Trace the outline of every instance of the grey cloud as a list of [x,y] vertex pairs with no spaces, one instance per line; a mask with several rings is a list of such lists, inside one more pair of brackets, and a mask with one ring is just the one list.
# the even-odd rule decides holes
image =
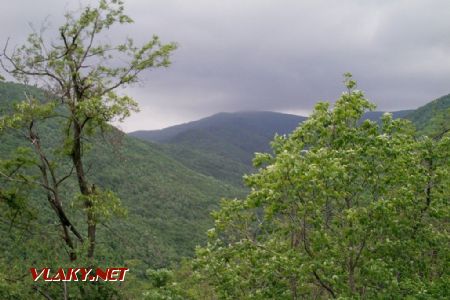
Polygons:
[[[269,110],[308,113],[318,100],[335,100],[342,92],[342,73],[349,71],[353,73],[367,96],[383,110],[414,108],[450,91],[450,2],[446,0],[424,1],[414,0],[370,1],[347,0],[337,1],[314,0],[307,1],[245,0],[201,0],[156,0],[152,1],[128,0],[126,4],[127,11],[136,21],[131,27],[114,29],[108,36],[112,39],[129,35],[142,43],[156,33],[165,41],[177,41],[180,46],[173,57],[173,64],[168,70],[156,70],[146,74],[139,86],[127,88],[126,92],[134,96],[141,104],[142,112],[132,117],[122,125],[123,130],[150,129],[187,121],[221,111],[254,110]],[[68,8],[77,7],[73,1],[69,4],[55,0],[40,0],[38,8],[33,0],[21,0],[8,3],[3,13],[5,17],[0,20],[0,41],[9,34],[16,40],[21,40],[29,29],[26,25],[28,21],[38,22],[50,14],[53,24],[59,24],[61,12]]]

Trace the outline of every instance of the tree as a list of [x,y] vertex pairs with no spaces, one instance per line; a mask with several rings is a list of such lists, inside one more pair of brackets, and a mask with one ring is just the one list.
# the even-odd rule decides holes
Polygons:
[[310,117],[288,136],[276,136],[272,144],[273,154],[257,154],[253,161],[259,172],[244,178],[251,191],[244,200],[233,199],[224,201],[219,211],[214,213],[215,227],[208,232],[210,240],[207,246],[197,250],[196,266],[204,281],[213,286],[219,298],[230,299],[404,298],[410,296],[421,298],[448,298],[449,273],[446,265],[449,259],[448,206],[450,169],[450,137],[448,133],[436,140],[426,137],[417,138],[411,124],[404,120],[393,120],[390,114],[384,114],[381,125],[368,120],[360,123],[363,113],[375,107],[365,99],[361,91],[355,90],[356,83],[349,74],[345,74],[346,91],[336,102],[332,109],[328,103],[318,103]]
[[[139,108],[137,104],[131,97],[117,93],[118,89],[137,82],[142,71],[150,69],[170,66],[169,57],[176,48],[175,43],[163,44],[156,35],[141,47],[136,46],[131,38],[120,44],[110,44],[102,42],[102,35],[114,25],[131,23],[132,19],[124,13],[123,1],[118,0],[100,0],[97,7],[87,6],[78,13],[67,13],[65,23],[59,27],[58,36],[53,40],[47,42],[42,33],[33,32],[29,37],[26,44],[10,52],[6,43],[0,61],[3,69],[20,83],[33,84],[44,89],[48,92],[45,99],[37,99],[29,94],[24,101],[17,105],[12,115],[0,117],[0,130],[18,129],[28,141],[29,149],[18,149],[14,157],[3,162],[0,169],[3,179],[8,181],[10,188],[0,189],[0,195],[10,194],[14,191],[20,193],[13,184],[30,184],[40,187],[44,193],[50,206],[58,217],[63,233],[63,239],[69,250],[70,260],[77,260],[75,238],[81,244],[87,244],[86,257],[91,260],[95,257],[96,225],[104,218],[119,210],[118,198],[110,191],[104,190],[89,181],[83,157],[89,145],[88,138],[108,129],[109,123],[115,120],[121,121]],[[68,201],[61,191],[61,187],[73,174],[76,176],[79,193],[75,198],[81,203],[86,217],[87,231],[87,243],[77,226],[67,214],[63,204]],[[53,137],[46,137],[44,132],[39,131],[39,124],[44,124],[50,120],[58,120],[63,126],[60,147],[51,150],[42,143]],[[37,167],[39,177],[32,176],[28,169]]]

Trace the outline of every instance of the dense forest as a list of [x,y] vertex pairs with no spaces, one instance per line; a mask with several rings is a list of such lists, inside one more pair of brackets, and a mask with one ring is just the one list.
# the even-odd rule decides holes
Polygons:
[[[131,39],[116,45],[103,44],[97,39],[112,26],[133,22],[125,13],[122,1],[100,0],[97,7],[86,7],[78,13],[68,14],[50,48],[40,34],[32,33],[24,46],[11,49],[5,47],[0,59],[6,76],[14,81],[0,80],[0,299],[394,299],[450,299],[449,202],[450,192],[450,94],[417,109],[387,113],[375,111],[375,107],[358,88],[351,74],[345,73],[342,97],[333,102],[318,102],[309,118],[272,112],[221,113],[198,121],[157,131],[144,131],[125,134],[110,124],[138,111],[137,102],[117,90],[136,83],[142,71],[169,67],[171,54],[178,46],[174,43],[164,43],[156,36],[139,48]],[[32,280],[30,268],[127,267],[130,271],[124,282],[49,282]],[[122,59],[123,65],[117,65],[111,52]]]

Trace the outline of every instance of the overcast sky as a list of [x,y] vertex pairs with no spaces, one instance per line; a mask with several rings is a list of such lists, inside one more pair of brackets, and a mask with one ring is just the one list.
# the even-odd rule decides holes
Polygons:
[[[359,86],[379,109],[388,111],[418,107],[440,96],[450,93],[450,0],[380,0],[376,1],[364,0],[292,0],[125,0],[126,10],[136,23],[109,33],[109,38],[123,37],[125,33],[142,43],[156,33],[164,42],[175,41],[180,45],[172,58],[173,64],[169,69],[154,70],[146,74],[138,86],[127,88],[126,92],[134,97],[140,104],[142,110],[119,126],[126,131],[160,128],[200,118],[222,111],[267,110],[306,115],[311,111],[315,102],[321,100],[334,101],[342,92],[342,73],[349,71],[354,74]],[[51,0],[2,0],[3,4],[0,14],[0,41],[2,45],[9,36],[12,44],[22,44],[30,29],[29,22],[38,27],[47,17],[51,26],[58,27],[65,11],[93,1]]]

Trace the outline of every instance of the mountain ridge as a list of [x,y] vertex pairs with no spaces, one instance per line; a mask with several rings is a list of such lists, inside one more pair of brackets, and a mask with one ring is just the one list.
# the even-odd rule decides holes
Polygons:
[[[173,125],[158,129],[154,129],[146,130],[144,129],[127,132],[127,134],[138,138],[155,142],[167,142],[167,136],[173,136],[186,130],[201,127],[205,121],[220,118],[223,116],[241,116],[270,114],[284,116],[291,116],[303,120],[308,118],[305,116],[292,114],[273,111],[243,110],[244,111],[226,112],[221,112],[215,113],[206,117]],[[415,109],[403,109],[405,110],[391,111],[372,111],[366,113],[363,119],[378,120],[385,113],[392,113],[394,118],[402,118],[407,116],[415,111]],[[166,131],[166,133],[162,132]]]
[[171,138],[184,131],[192,129],[196,129],[208,126],[215,126],[222,125],[228,121],[238,118],[248,118],[266,116],[281,116],[298,120],[303,120],[307,117],[290,114],[268,111],[237,111],[235,112],[219,112],[206,117],[191,121],[170,126],[165,128],[152,130],[138,130],[127,133],[128,135],[147,140],[151,140],[155,142],[166,142]]
[[[112,190],[119,195],[130,212],[129,219],[112,227],[121,236],[128,236],[134,243],[125,246],[123,252],[124,257],[141,260],[148,266],[167,266],[168,263],[192,254],[194,246],[205,241],[204,231],[212,225],[212,220],[209,215],[210,211],[218,207],[220,197],[236,197],[245,193],[241,178],[243,174],[254,172],[251,162],[254,152],[270,152],[269,144],[275,134],[288,134],[306,118],[294,115],[270,112],[249,111],[238,113],[222,113],[211,116],[206,123],[197,121],[191,129],[178,132],[169,136],[166,142],[155,143],[136,138],[131,135],[123,135],[122,146],[119,151],[121,156],[117,156],[116,150],[105,146],[102,140],[96,141],[91,152],[85,159],[97,170],[92,176],[93,182]],[[450,108],[450,95],[445,95],[411,112],[402,110],[401,115],[421,128],[433,128],[438,123],[448,124],[450,119],[440,113]],[[24,98],[24,92],[31,92],[40,97],[44,96],[42,91],[35,88],[12,83],[0,83],[0,110],[3,114],[11,104]],[[1,136],[0,151],[3,159],[20,144],[12,137]],[[113,239],[103,238],[102,243],[115,247],[116,243]],[[41,129],[48,131],[47,136],[55,129],[54,125],[48,124]],[[377,118],[383,112],[373,112],[372,117]],[[198,124],[211,125],[202,128]]]
[[[277,112],[265,111],[240,111],[236,112],[222,112],[197,120],[172,126],[158,130],[128,132],[128,135],[147,141],[159,144],[168,153],[188,167],[204,174],[234,185],[242,186],[242,175],[255,171],[252,165],[252,160],[255,152],[271,152],[270,143],[276,134],[282,135],[290,133],[304,121],[307,117]],[[378,121],[385,112],[381,111],[367,112],[363,119],[368,119]],[[394,118],[404,117],[414,110],[403,110],[392,112]]]
[[[167,266],[183,257],[192,255],[195,247],[204,241],[204,232],[213,225],[213,221],[210,217],[210,211],[219,207],[219,202],[222,197],[243,195],[244,190],[191,169],[174,158],[158,145],[127,136],[112,126],[105,137],[95,136],[91,137],[92,147],[85,156],[86,165],[93,171],[88,173],[91,182],[104,189],[112,191],[118,195],[129,214],[127,219],[117,220],[105,227],[99,228],[98,241],[100,254],[102,247],[119,248],[118,238],[128,241],[121,246],[121,256],[129,260],[140,260],[143,273],[147,267]],[[44,96],[41,90],[18,84],[0,82],[0,114],[8,113],[12,105],[24,99],[25,92],[39,98]],[[65,123],[54,120],[40,124],[41,139],[50,153],[55,146],[61,143],[58,137]],[[18,146],[27,147],[27,143],[12,132],[0,134],[0,159],[8,159]],[[41,193],[36,193],[29,200],[29,206],[38,211],[45,210],[36,222],[45,227],[48,222],[54,223],[53,213],[50,209],[46,210],[47,204]],[[83,225],[82,217],[71,205],[72,198],[67,198],[65,204],[68,216],[77,224]],[[76,190],[75,178],[70,178],[61,190],[67,195],[73,195]],[[0,235],[8,236],[9,229],[6,224],[0,223]],[[0,209],[0,219],[7,220],[6,210]],[[9,261],[20,260],[20,257],[11,257]],[[116,141],[116,146],[108,145]],[[0,179],[0,189],[4,182]],[[49,233],[57,235],[59,231]],[[13,253],[11,249],[4,251]],[[5,247],[13,245],[6,243]]]

